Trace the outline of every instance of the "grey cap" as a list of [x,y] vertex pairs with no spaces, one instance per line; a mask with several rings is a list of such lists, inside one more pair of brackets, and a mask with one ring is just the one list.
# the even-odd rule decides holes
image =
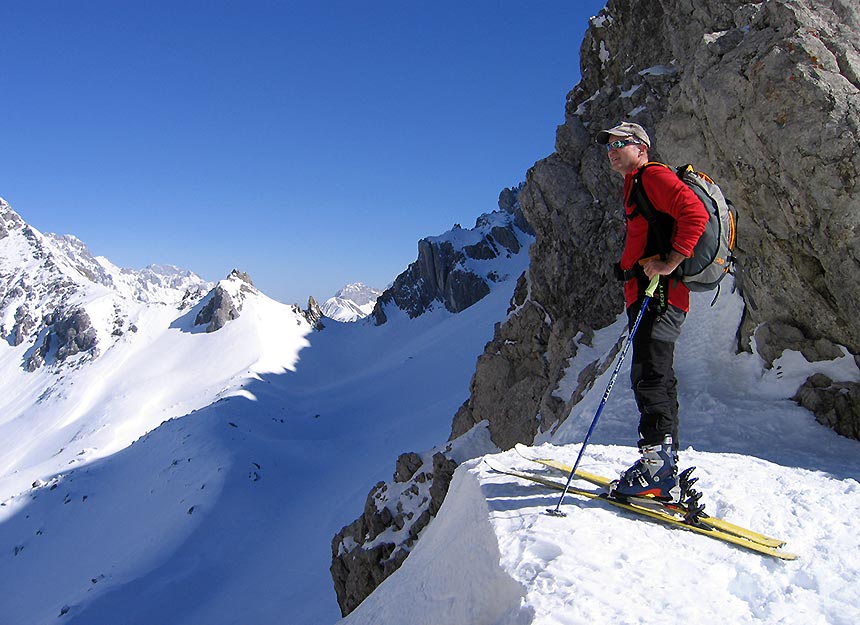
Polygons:
[[644,128],[638,124],[630,122],[623,122],[612,128],[601,131],[596,138],[597,143],[604,145],[610,142],[610,136],[629,137],[637,139],[650,148],[650,140]]

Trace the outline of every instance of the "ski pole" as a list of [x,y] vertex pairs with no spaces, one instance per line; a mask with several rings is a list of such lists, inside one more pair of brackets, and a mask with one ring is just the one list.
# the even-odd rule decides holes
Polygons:
[[660,275],[654,275],[646,289],[644,298],[634,323],[619,357],[597,410],[585,437],[578,455],[568,477],[563,492],[554,509],[546,508],[546,513],[552,516],[564,517],[566,513],[560,512],[560,506],[569,489],[572,480],[583,456],[585,449],[599,419],[620,371],[627,352],[630,347],[648,304],[655,292],[659,283]]

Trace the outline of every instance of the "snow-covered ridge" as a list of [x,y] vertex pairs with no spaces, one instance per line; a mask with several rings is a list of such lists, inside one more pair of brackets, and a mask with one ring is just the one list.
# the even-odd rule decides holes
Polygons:
[[173,308],[193,306],[212,286],[192,272],[168,266],[153,265],[142,270],[120,269],[104,258],[95,258],[85,243],[72,235],[43,234],[28,224],[6,203],[2,202],[0,211],[0,333],[13,346],[26,345],[32,347],[24,356],[24,368],[32,371],[46,364],[97,357],[111,347],[123,334],[136,328],[135,319],[142,307],[148,305],[165,305]]
[[[0,346],[0,568],[3,617],[14,623],[95,622],[202,624],[225,622],[316,624],[334,622],[339,616],[330,576],[331,538],[360,506],[370,486],[390,474],[391,461],[405,449],[423,449],[446,437],[450,416],[467,396],[473,365],[509,301],[514,282],[498,283],[492,293],[458,316],[439,310],[409,321],[403,315],[384,325],[331,323],[318,333],[301,310],[271,301],[237,271],[205,293],[177,302],[150,289],[140,294],[138,277],[84,251],[86,245],[72,237],[49,237],[29,228],[15,213],[6,212],[0,241],[1,267],[12,288],[2,291],[10,325],[22,323],[22,303],[37,321],[61,303],[85,311],[98,353],[80,352],[61,362],[51,346],[42,365],[29,372],[22,365],[53,330],[21,330],[22,342]],[[152,268],[158,288],[181,290],[182,272]],[[226,322],[215,331],[197,319],[216,300]],[[45,292],[44,300],[27,295]]]
[[[545,509],[556,504],[559,493],[521,479],[493,472],[491,466],[535,472],[563,482],[564,476],[529,462],[512,451],[470,461],[458,468],[442,509],[404,565],[341,624],[345,625],[406,622],[418,625],[467,622],[471,625],[583,623],[649,623],[655,605],[674,622],[696,622],[704,625],[821,622],[846,625],[857,622],[860,609],[853,587],[860,570],[855,554],[860,521],[854,513],[860,492],[857,480],[845,475],[789,467],[748,456],[687,451],[685,455],[696,467],[713,513],[787,540],[800,559],[793,562],[778,561],[703,536],[625,514],[599,501],[569,496],[564,502],[565,519],[545,515]],[[589,448],[583,468],[598,474],[615,475],[629,458],[629,448],[599,445]],[[534,449],[535,456],[553,457],[571,464],[579,447],[547,445]]]
[[180,304],[188,301],[188,294],[204,293],[212,287],[211,283],[204,280],[191,271],[171,265],[153,264],[139,270],[118,267],[100,255],[96,260],[109,276],[112,286],[122,293],[133,299],[150,303]]

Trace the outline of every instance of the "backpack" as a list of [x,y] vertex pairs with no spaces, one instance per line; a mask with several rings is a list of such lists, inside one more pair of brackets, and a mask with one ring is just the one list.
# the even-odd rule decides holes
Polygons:
[[[698,171],[689,163],[675,169],[680,180],[694,191],[709,213],[709,220],[694,250],[693,256],[684,260],[675,273],[691,291],[705,291],[716,289],[726,274],[734,272],[736,258],[733,253],[735,248],[738,213],[731,201],[726,198],[718,185],[707,175]],[[637,204],[637,211],[649,222],[649,228],[658,240],[661,251],[667,254],[671,250],[670,242],[671,231],[667,232],[666,221],[659,218],[666,215],[656,210],[648,199],[641,181],[641,171],[650,166],[669,166],[658,162],[649,162],[641,168],[634,179],[633,194]]]

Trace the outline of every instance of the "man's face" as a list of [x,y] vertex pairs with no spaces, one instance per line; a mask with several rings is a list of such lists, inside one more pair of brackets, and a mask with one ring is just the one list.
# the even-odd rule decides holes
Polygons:
[[626,137],[612,135],[607,145],[608,151],[608,156],[611,168],[623,176],[625,176],[642,164],[642,156],[646,146],[640,143],[631,143],[637,139],[628,136]]

